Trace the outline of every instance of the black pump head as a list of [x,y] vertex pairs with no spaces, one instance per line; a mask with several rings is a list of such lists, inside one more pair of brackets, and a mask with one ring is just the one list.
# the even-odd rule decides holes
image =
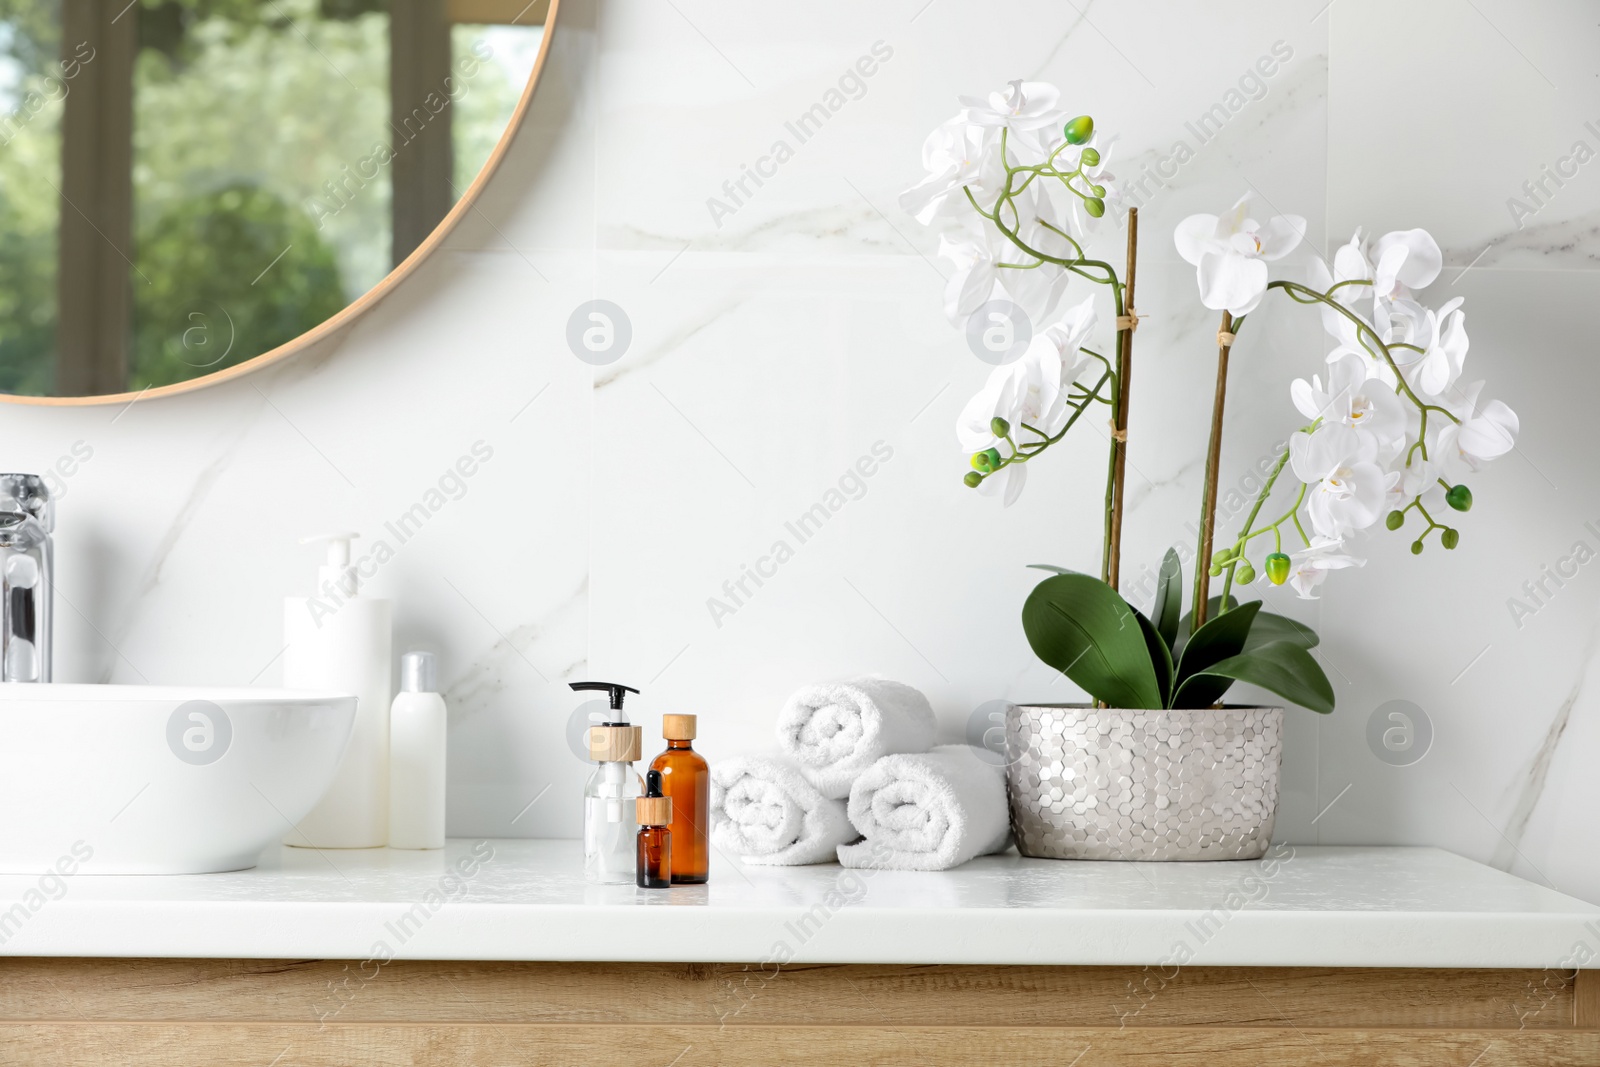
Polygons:
[[662,776],[659,770],[652,769],[647,772],[645,794],[647,798],[663,797],[663,789]]
[[609,693],[610,709],[616,711],[621,711],[626,693],[638,694],[640,690],[616,683],[587,681],[568,684],[575,691],[601,691]]

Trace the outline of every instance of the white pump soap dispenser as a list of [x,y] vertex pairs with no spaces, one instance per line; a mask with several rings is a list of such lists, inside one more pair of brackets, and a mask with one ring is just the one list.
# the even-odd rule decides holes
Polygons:
[[351,541],[360,535],[341,533],[301,539],[301,543],[326,542],[327,552],[313,596],[284,598],[283,686],[351,694],[358,697],[355,722],[340,768],[325,796],[283,841],[289,845],[323,848],[360,848],[385,846],[388,834],[389,752],[389,714],[391,695],[391,613],[389,601],[361,596],[359,571],[351,563]]

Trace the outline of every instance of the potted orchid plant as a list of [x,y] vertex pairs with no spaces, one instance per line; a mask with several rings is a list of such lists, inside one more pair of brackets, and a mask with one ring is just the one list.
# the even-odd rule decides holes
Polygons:
[[[975,337],[974,315],[1003,316],[1027,341],[997,367],[958,418],[957,437],[970,462],[966,485],[1011,504],[1021,492],[1029,465],[1061,442],[1091,409],[1106,408],[1110,429],[1099,577],[1053,565],[1022,606],[1022,627],[1035,654],[1087,691],[1094,704],[1013,706],[1007,729],[1013,826],[1024,854],[1068,858],[1253,858],[1268,847],[1276,805],[1282,709],[1222,705],[1233,682],[1246,682],[1318,713],[1333,711],[1333,689],[1311,652],[1319,640],[1308,627],[1233,594],[1261,579],[1311,600],[1330,571],[1362,565],[1356,543],[1376,525],[1413,532],[1412,553],[1460,543],[1452,516],[1472,507],[1465,477],[1514,446],[1518,418],[1503,402],[1480,400],[1481,384],[1461,381],[1467,343],[1460,297],[1431,309],[1417,296],[1442,272],[1441,250],[1423,229],[1399,231],[1365,242],[1359,233],[1326,264],[1314,259],[1304,281],[1275,276],[1275,266],[1302,244],[1306,220],[1291,215],[1256,220],[1247,196],[1224,214],[1185,218],[1173,235],[1180,255],[1196,268],[1200,302],[1219,313],[1217,371],[1189,611],[1177,551],[1167,551],[1148,613],[1125,600],[1118,587],[1135,311],[1138,211],[1126,212],[1127,254],[1123,272],[1084,249],[1095,225],[1117,202],[1116,183],[1089,116],[1067,117],[1053,85],[1017,81],[985,99],[971,99],[923,145],[927,177],[902,195],[902,205],[924,224],[945,224],[939,252],[955,266],[943,301],[950,320]],[[1232,541],[1216,543],[1215,519],[1230,357],[1246,318],[1273,292],[1317,309],[1333,341],[1324,372],[1291,382],[1289,396],[1301,419]],[[1115,316],[1116,345],[1106,354],[1091,347],[1097,320],[1093,294],[1057,311],[1067,288],[1087,283],[1106,287]]]

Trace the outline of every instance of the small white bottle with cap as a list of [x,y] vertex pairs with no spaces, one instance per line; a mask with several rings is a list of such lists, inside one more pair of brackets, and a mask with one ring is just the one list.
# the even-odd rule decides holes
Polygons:
[[388,840],[388,733],[392,662],[390,602],[361,595],[359,569],[351,564],[351,532],[303,539],[301,543],[326,542],[327,554],[312,597],[285,597],[284,624],[283,683],[285,687],[356,695],[358,699],[354,725],[333,783],[314,809],[283,839],[286,845],[321,848],[381,848]]
[[447,708],[436,688],[436,662],[432,652],[416,651],[403,655],[401,667],[401,691],[396,695],[390,711],[389,806],[389,847],[399,849],[441,849],[445,843]]

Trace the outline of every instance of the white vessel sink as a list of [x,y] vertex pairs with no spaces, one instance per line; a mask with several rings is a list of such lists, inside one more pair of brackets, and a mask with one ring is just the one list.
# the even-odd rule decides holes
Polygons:
[[0,683],[0,873],[41,873],[55,868],[75,874],[189,874],[251,868],[264,847],[281,839],[314,806],[331,783],[353,727],[356,697],[296,690],[115,685]]

